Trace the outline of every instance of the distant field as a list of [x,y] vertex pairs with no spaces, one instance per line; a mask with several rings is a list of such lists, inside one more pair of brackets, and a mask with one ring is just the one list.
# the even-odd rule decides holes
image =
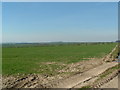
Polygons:
[[[60,45],[53,45],[37,46],[33,46],[35,45],[28,47],[25,46],[21,47],[7,47],[3,48],[2,52],[3,64],[2,68],[3,72],[3,74],[14,74],[21,73],[19,74],[38,73],[45,73],[50,66],[52,72],[53,71],[56,69],[60,69],[64,67],[59,65],[53,64],[50,65],[42,64],[44,62],[53,62],[64,63],[66,64],[78,62],[82,60],[89,60],[83,58],[95,58],[93,57],[99,58],[104,56],[110,52],[115,47],[116,43],[106,43],[104,44],[78,44]],[[47,73],[52,73],[48,71]]]
[[2,45],[0,43],[0,75],[2,72]]

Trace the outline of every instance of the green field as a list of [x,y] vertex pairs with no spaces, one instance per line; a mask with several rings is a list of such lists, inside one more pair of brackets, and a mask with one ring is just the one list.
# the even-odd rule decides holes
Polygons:
[[0,75],[2,72],[2,45],[0,43]]
[[[94,58],[92,57],[99,58],[103,57],[107,54],[115,47],[116,43],[106,43],[104,44],[78,44],[60,45],[50,45],[40,46],[20,47],[3,47],[2,50],[2,59],[3,67],[2,65],[3,74],[14,74],[14,75],[18,73],[22,74],[37,73],[52,73],[53,70],[64,68],[64,66],[62,66],[54,64],[49,65],[45,64],[42,64],[42,62],[53,62],[64,63],[66,64],[78,62],[82,60],[88,60],[83,58]],[[51,71],[48,70],[48,68],[51,68]]]

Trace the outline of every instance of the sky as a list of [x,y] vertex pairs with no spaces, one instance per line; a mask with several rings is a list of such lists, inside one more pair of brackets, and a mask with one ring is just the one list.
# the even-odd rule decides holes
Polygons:
[[3,2],[119,2],[119,0],[0,0]]
[[2,41],[2,3],[0,1],[0,44]]
[[118,38],[117,33],[118,35],[118,9],[117,2],[89,2],[15,2],[6,2],[2,3],[2,27],[3,33],[2,42],[56,42],[60,41],[67,42],[90,42],[109,41],[116,41]]

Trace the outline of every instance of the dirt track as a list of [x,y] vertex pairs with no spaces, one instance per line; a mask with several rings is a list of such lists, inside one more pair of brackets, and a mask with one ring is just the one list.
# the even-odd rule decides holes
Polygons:
[[97,76],[105,71],[109,68],[113,67],[114,66],[118,64],[114,62],[108,62],[110,63],[105,63],[95,68],[81,74],[78,74],[64,80],[62,80],[58,82],[54,82],[47,87],[61,88],[81,88],[82,85],[80,84],[86,83],[84,82],[88,81],[93,78]]

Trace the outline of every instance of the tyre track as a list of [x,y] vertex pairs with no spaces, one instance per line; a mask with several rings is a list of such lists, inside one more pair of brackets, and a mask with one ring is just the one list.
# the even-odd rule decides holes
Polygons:
[[110,62],[108,63],[104,63],[104,64],[92,69],[81,74],[78,74],[64,80],[58,81],[59,82],[54,82],[46,87],[62,88],[74,88],[78,85],[82,83],[90,80],[95,77],[96,77],[100,74],[107,70],[107,69],[112,67],[118,64],[114,62]]

